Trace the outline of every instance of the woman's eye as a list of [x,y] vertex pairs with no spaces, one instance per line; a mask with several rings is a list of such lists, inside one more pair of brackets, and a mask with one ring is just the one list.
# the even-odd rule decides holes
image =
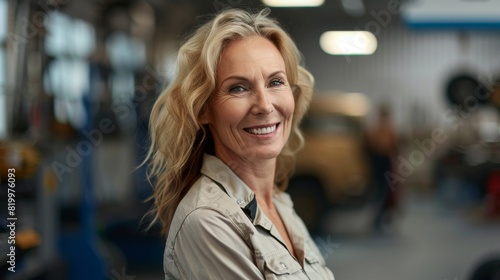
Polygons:
[[236,93],[246,91],[244,90],[246,89],[241,86],[234,86],[230,88],[229,91],[229,92],[234,93]]
[[284,81],[280,79],[275,79],[271,81],[270,84],[271,87],[279,86],[284,84]]

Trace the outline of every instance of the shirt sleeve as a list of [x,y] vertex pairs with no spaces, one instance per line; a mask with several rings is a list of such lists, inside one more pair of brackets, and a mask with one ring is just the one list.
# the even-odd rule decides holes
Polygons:
[[174,246],[174,253],[177,260],[176,264],[179,271],[188,279],[265,279],[253,261],[253,252],[244,240],[238,229],[229,218],[218,212],[212,209],[198,208],[187,216],[177,236]]

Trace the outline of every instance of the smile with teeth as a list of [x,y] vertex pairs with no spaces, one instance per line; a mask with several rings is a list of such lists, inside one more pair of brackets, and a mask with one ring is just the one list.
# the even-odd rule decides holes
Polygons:
[[271,133],[275,131],[277,126],[276,124],[273,125],[268,127],[256,128],[245,128],[245,132],[246,131],[249,133],[259,135],[267,134]]

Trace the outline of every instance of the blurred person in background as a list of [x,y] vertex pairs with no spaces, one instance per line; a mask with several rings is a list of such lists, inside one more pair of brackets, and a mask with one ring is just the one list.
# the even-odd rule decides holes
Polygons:
[[287,275],[287,279],[334,279],[302,221],[296,214],[289,196],[283,192],[294,165],[295,154],[304,142],[298,127],[310,101],[313,89],[313,77],[301,64],[301,58],[295,44],[277,22],[269,18],[267,9],[256,14],[234,9],[222,12],[195,31],[179,50],[177,63],[178,69],[175,79],[157,100],[151,113],[150,124],[152,144],[147,157],[151,164],[150,177],[154,180],[153,211],[154,220],[162,223],[162,233],[167,237],[164,259],[165,279],[274,279]]
[[373,223],[373,227],[375,231],[380,231],[391,222],[391,212],[396,207],[397,199],[394,187],[388,174],[395,172],[393,163],[397,156],[397,137],[393,125],[389,108],[387,105],[382,105],[378,108],[377,117],[374,127],[367,132],[367,144],[372,173],[372,178],[375,189],[375,213]]

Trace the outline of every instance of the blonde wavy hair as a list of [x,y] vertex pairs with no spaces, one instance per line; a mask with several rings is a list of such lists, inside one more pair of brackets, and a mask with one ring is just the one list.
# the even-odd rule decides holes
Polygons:
[[196,30],[180,48],[177,60],[177,72],[173,81],[158,98],[153,107],[150,118],[151,145],[146,160],[149,164],[148,178],[153,182],[154,190],[152,197],[154,204],[149,214],[153,217],[151,224],[159,220],[162,224],[162,235],[167,235],[175,211],[181,200],[199,177],[204,153],[213,152],[213,140],[208,128],[200,124],[199,116],[207,104],[209,98],[216,88],[216,73],[221,52],[230,41],[253,36],[260,36],[266,38],[276,45],[284,60],[288,80],[292,86],[295,102],[295,107],[289,140],[278,157],[275,173],[275,181],[279,189],[285,190],[295,164],[295,154],[302,146],[304,141],[298,126],[307,109],[312,95],[314,81],[312,75],[302,66],[301,55],[291,38],[279,25],[276,21],[268,17],[270,11],[266,9],[254,14],[238,9],[230,9],[222,12]]

